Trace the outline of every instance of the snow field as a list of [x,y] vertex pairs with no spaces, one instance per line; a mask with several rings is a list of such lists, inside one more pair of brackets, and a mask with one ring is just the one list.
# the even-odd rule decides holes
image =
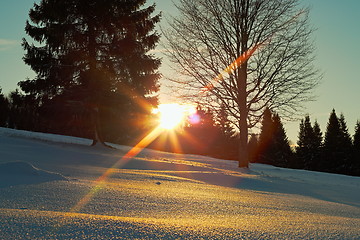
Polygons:
[[[61,136],[32,133],[5,129],[0,129],[0,178],[4,178],[4,171],[8,175],[0,187],[0,239],[179,239],[351,239],[360,239],[360,193],[359,178],[330,174],[277,168],[270,166],[255,164],[247,171],[239,170],[236,162],[220,160],[201,156],[172,154],[149,150],[145,150],[128,162],[120,158],[131,148],[113,145],[118,149],[93,148],[86,146],[89,140]],[[116,163],[120,164],[104,182],[95,181]],[[70,211],[92,193],[86,203],[74,213]],[[19,162],[23,164],[23,172],[19,174]]]

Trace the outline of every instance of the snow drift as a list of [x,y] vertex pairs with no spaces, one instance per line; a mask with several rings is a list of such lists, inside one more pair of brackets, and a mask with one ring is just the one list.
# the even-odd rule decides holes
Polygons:
[[[131,159],[122,158],[131,148],[126,146],[112,145],[114,149],[99,147],[89,147],[91,140],[0,128],[0,235],[0,239],[187,239],[360,239],[360,178],[333,174],[279,168],[260,164],[252,164],[249,170],[240,170],[235,162],[201,156],[166,153],[145,149]],[[110,168],[112,173],[103,178]]]

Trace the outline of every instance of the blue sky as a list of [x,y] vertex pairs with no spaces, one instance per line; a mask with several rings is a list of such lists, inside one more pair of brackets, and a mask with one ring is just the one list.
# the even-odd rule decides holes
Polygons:
[[[343,113],[348,123],[350,134],[353,135],[355,122],[360,119],[360,63],[359,59],[360,53],[360,25],[360,0],[346,0],[342,1],[334,0],[302,0],[304,4],[311,5],[311,23],[317,30],[314,34],[317,58],[315,64],[324,74],[321,85],[314,91],[317,96],[316,101],[305,104],[305,110],[304,114],[309,113],[312,120],[317,119],[323,132],[325,132],[329,114],[334,107],[338,114]],[[0,7],[0,86],[5,94],[15,89],[18,82],[27,78],[32,78],[36,75],[23,63],[22,59],[24,52],[20,46],[22,37],[26,37],[24,30],[25,22],[28,18],[28,11],[33,5],[34,0],[1,0]],[[170,12],[174,15],[175,11],[171,0],[148,0],[148,3],[156,2],[158,11],[162,11],[165,19]],[[299,121],[285,123],[288,136],[294,143],[297,139]],[[160,92],[165,100],[164,92]]]

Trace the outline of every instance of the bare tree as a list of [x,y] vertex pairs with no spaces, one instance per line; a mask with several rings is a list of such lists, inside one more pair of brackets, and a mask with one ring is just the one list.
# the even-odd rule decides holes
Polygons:
[[248,141],[249,129],[253,127],[259,122],[266,107],[274,109],[284,117],[290,117],[301,108],[300,104],[312,98],[312,89],[318,84],[319,72],[313,67],[314,53],[314,48],[311,37],[314,30],[309,24],[309,8],[302,8],[297,0],[179,0],[177,7],[180,14],[169,21],[170,27],[164,33],[168,56],[180,74],[171,79],[181,90],[181,99],[195,101],[216,111],[223,105],[231,118],[233,125],[240,131],[239,162],[239,167],[248,167]]

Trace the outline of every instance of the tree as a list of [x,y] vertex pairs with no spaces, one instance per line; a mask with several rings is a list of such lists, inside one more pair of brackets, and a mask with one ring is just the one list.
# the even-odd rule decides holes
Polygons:
[[320,155],[321,145],[322,139],[322,135],[319,124],[316,121],[313,128],[311,124],[310,117],[306,115],[305,119],[301,120],[299,134],[297,144],[296,153],[298,168],[302,168],[310,170],[314,170]]
[[180,79],[173,79],[182,91],[182,98],[191,101],[195,100],[217,112],[221,105],[225,106],[234,127],[239,131],[240,136],[239,167],[248,167],[248,135],[249,129],[255,126],[261,119],[265,108],[270,107],[286,118],[298,112],[304,101],[311,99],[312,89],[317,85],[318,71],[313,67],[314,49],[310,38],[313,30],[309,25],[309,9],[300,7],[300,0],[221,0],[180,0],[177,7],[181,14],[170,22],[170,30],[164,32],[170,60],[175,64],[181,75]]
[[351,160],[352,144],[352,140],[348,130],[344,115],[342,113],[339,118],[340,130],[341,135],[340,136],[339,142],[341,150],[342,160],[343,164],[342,167],[341,172],[346,174],[350,171],[351,165]]
[[271,164],[269,160],[265,157],[266,153],[268,150],[272,140],[275,130],[274,131],[274,126],[272,118],[272,113],[269,108],[266,108],[264,112],[262,121],[261,126],[261,131],[259,136],[258,147],[258,154],[255,158],[255,162],[263,163],[267,164]]
[[[79,114],[92,133],[93,145],[98,141],[103,142],[101,126],[107,126],[104,122],[111,113],[113,118],[121,116],[131,119],[134,111],[141,112],[141,107],[157,104],[157,97],[153,94],[159,91],[157,81],[161,75],[156,71],[160,64],[160,60],[147,52],[154,48],[159,39],[159,35],[154,30],[155,24],[159,22],[160,15],[152,16],[156,5],[144,8],[145,0],[66,0],[62,1],[52,0],[42,0],[39,4],[35,3],[29,14],[30,20],[26,24],[26,32],[38,45],[33,44],[24,39],[22,44],[25,51],[24,61],[37,73],[36,79],[23,81],[19,83],[22,90],[38,99],[44,111],[53,116],[68,117],[63,121],[68,122]],[[56,119],[51,124],[60,124]],[[118,123],[124,119],[117,119]]]
[[313,158],[314,160],[310,166],[310,167],[312,170],[316,170],[316,167],[319,161],[321,161],[321,156],[323,144],[323,138],[319,123],[316,120],[313,127],[313,140],[312,144],[313,148]]
[[259,143],[258,139],[258,135],[254,133],[252,133],[249,140],[248,144],[249,154],[249,161],[252,162],[256,162],[258,154]]
[[231,122],[229,121],[229,117],[226,111],[224,106],[221,106],[221,107],[217,115],[217,124],[221,131],[224,136],[224,137],[229,138],[233,137],[235,134],[235,133],[232,126],[231,127]]
[[320,170],[331,172],[341,173],[345,173],[348,166],[349,157],[351,149],[351,139],[347,129],[346,123],[343,115],[339,118],[338,118],[334,109],[333,109],[330,115],[325,135],[323,151],[323,158],[322,165],[320,166]]
[[2,93],[2,89],[0,88],[0,122],[0,127],[6,127],[8,123],[9,111],[9,104],[8,100]]
[[190,124],[184,128],[184,137],[181,142],[187,152],[204,155],[214,155],[219,153],[219,149],[222,142],[218,141],[222,133],[216,125],[213,112],[209,109],[205,110],[200,106],[198,106],[196,114],[200,120],[195,123]]
[[25,95],[21,93],[17,90],[10,92],[8,99],[9,103],[8,127],[12,128],[33,131],[37,131],[40,121],[38,117],[38,113],[37,108],[39,104],[37,100],[31,95]]
[[281,167],[289,167],[292,163],[292,153],[286,133],[280,118],[278,114],[272,113],[269,109],[265,109],[264,118],[262,122],[262,126],[260,135],[259,140],[259,144],[257,162],[268,164]]

